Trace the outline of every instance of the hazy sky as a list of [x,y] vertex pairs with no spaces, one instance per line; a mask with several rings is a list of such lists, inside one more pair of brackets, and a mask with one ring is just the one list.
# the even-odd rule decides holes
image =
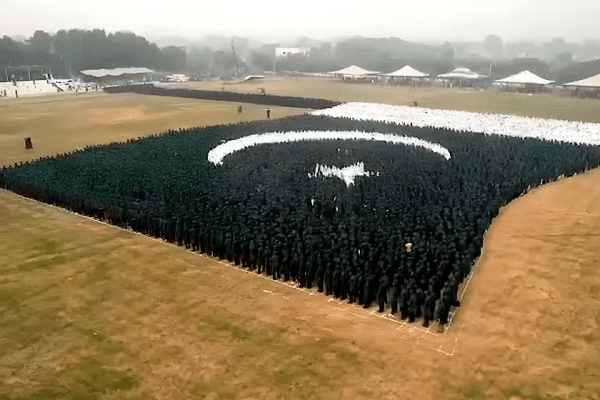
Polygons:
[[358,35],[375,37],[394,36],[409,40],[481,40],[488,34],[498,34],[505,40],[524,39],[544,40],[564,36],[569,42],[584,39],[600,39],[600,30],[597,23],[600,12],[600,1],[594,0],[407,0],[380,1],[348,0],[333,1],[313,0],[260,0],[256,1],[222,0],[161,1],[145,0],[48,0],[0,0],[0,36],[20,34],[29,37],[38,29],[53,32],[60,29],[81,28],[85,29],[100,28],[110,32],[126,29],[147,37],[174,36],[199,37],[212,34],[225,35],[282,37],[307,36],[321,39],[339,36]]

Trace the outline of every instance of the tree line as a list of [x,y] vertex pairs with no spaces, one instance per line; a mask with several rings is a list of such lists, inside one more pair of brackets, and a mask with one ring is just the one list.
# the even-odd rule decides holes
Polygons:
[[[145,67],[160,71],[179,71],[184,69],[186,65],[186,48],[171,46],[160,48],[154,43],[150,43],[147,39],[130,32],[123,32],[107,33],[102,29],[87,30],[73,29],[71,30],[60,30],[54,34],[49,33],[39,30],[23,43],[12,40],[8,35],[0,39],[0,67],[14,67],[30,65],[41,65],[50,67],[54,76],[60,78],[67,78],[78,74],[80,70],[123,67]],[[6,73],[0,70],[0,81],[6,81]]]

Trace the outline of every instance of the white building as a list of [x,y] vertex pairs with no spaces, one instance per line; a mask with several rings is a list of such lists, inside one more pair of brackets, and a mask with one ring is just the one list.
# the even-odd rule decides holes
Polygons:
[[309,47],[277,47],[275,50],[275,56],[278,57],[286,57],[291,55],[300,54],[306,56],[310,56],[310,52],[311,48]]
[[183,74],[173,74],[165,77],[165,81],[168,82],[187,82],[191,79],[189,77]]

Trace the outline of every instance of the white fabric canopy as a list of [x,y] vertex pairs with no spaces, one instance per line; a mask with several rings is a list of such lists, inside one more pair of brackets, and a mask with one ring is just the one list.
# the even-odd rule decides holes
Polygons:
[[488,77],[485,75],[481,75],[477,73],[472,71],[468,68],[463,67],[459,67],[448,73],[443,74],[436,76],[439,78],[446,79],[469,80],[474,80]]
[[358,77],[370,75],[374,75],[379,73],[379,71],[369,71],[355,65],[336,71],[330,72],[332,74],[348,76]]
[[121,68],[109,69],[87,70],[82,70],[81,73],[85,75],[92,76],[98,78],[109,76],[119,76],[127,74],[136,74],[153,73],[155,72],[147,68],[138,68],[132,67],[134,68]]
[[382,74],[382,76],[395,77],[403,77],[420,78],[427,77],[430,75],[429,74],[421,72],[413,68],[408,65],[407,65],[396,71],[386,74]]
[[502,79],[494,81],[500,83],[523,84],[531,84],[546,85],[554,82],[555,81],[545,79],[540,77],[533,73],[527,70],[525,70],[513,75]]
[[563,86],[574,86],[583,87],[596,88],[600,88],[600,74],[581,80],[572,82],[564,84]]

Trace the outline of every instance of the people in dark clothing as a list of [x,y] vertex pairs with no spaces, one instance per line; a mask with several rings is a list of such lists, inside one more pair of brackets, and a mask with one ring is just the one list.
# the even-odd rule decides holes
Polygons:
[[379,285],[377,293],[377,300],[379,307],[378,312],[381,313],[384,311],[385,304],[387,300],[387,298],[389,287],[389,281],[388,277],[384,273],[379,280]]
[[[389,303],[391,313],[411,322],[423,317],[425,327],[434,319],[446,326],[451,308],[459,306],[459,288],[481,253],[484,235],[500,207],[539,183],[563,175],[567,176],[600,165],[600,147],[566,144],[454,131],[313,116],[189,130],[172,130],[151,139],[135,140],[119,145],[97,147],[0,169],[0,186],[23,195],[51,203],[224,260],[250,270],[321,292],[368,308],[375,300],[381,313]],[[198,158],[220,143],[263,132],[318,131],[322,129],[377,132],[418,137],[449,149],[451,161],[421,147],[359,141],[326,141],[259,145],[228,155],[220,166]],[[356,176],[353,184],[321,173],[321,167],[342,169],[353,164],[360,159],[370,176]]]
[[410,294],[407,287],[403,287],[401,291],[399,301],[398,301],[400,312],[400,316],[401,320],[406,320],[408,316],[409,308],[409,303],[410,297],[409,299]]
[[373,302],[373,276],[371,273],[367,273],[365,277],[364,283],[363,298],[363,308],[369,308],[371,305],[372,300]]
[[411,292],[408,305],[408,318],[410,323],[414,322],[418,314],[418,297],[416,291],[411,291]]
[[435,296],[432,292],[428,292],[428,293],[425,299],[423,310],[424,321],[423,325],[424,327],[428,327],[429,326],[429,322],[433,320],[434,319],[435,307]]

